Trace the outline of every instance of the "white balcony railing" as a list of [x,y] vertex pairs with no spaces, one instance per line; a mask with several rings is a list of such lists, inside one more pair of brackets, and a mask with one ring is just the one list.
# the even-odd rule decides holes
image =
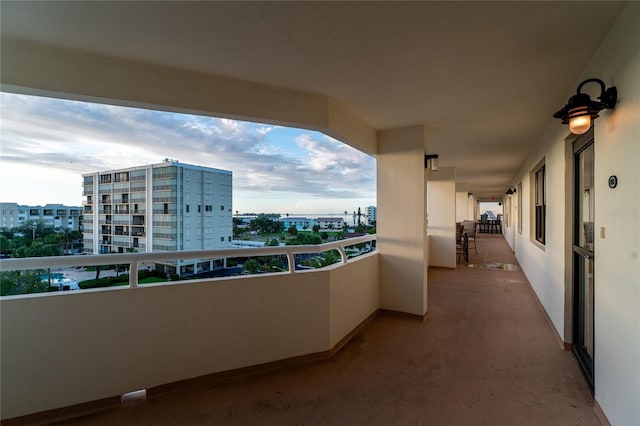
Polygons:
[[367,235],[316,245],[299,245],[268,247],[236,248],[211,250],[176,251],[170,252],[111,254],[74,256],[20,258],[0,260],[0,271],[9,271],[56,268],[107,265],[128,265],[130,273],[129,278],[129,287],[138,287],[138,270],[140,265],[157,262],[196,259],[217,259],[246,257],[286,255],[288,260],[289,273],[295,273],[295,255],[320,253],[336,249],[340,254],[342,263],[347,263],[348,257],[345,248],[359,244],[377,240],[375,235]]
[[16,270],[128,263],[132,273],[141,262],[210,257],[243,257],[287,254],[290,266],[295,253],[315,253],[336,249],[342,253],[342,262],[320,269],[229,277],[198,279],[186,284],[182,281],[137,286],[135,272],[130,285],[82,291],[56,292],[1,297],[2,327],[1,357],[2,361],[2,420],[90,402],[111,401],[131,391],[146,389],[153,395],[158,386],[229,371],[242,371],[247,367],[293,362],[300,359],[322,359],[342,346],[350,334],[380,309],[380,293],[378,281],[378,257],[375,252],[349,259],[345,255],[345,247],[375,240],[374,235],[318,245],[270,247],[162,253],[144,253],[16,259],[1,260],[1,270]]

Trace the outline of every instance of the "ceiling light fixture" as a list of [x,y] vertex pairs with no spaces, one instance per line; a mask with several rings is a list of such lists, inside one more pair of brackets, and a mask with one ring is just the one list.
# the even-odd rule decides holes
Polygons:
[[437,154],[425,154],[425,168],[429,168],[433,171],[437,171],[438,169],[438,161],[439,155]]
[[[565,107],[553,114],[553,118],[558,118],[562,120],[562,124],[569,124],[571,132],[578,135],[583,134],[589,130],[591,126],[592,120],[598,117],[598,112],[604,109],[614,109],[617,99],[617,91],[616,87],[611,87],[607,90],[603,81],[595,78],[591,78],[581,82],[577,89],[577,94],[571,97]],[[581,89],[586,83],[594,82],[600,84],[601,92],[599,97],[600,101],[592,101],[589,95],[581,92]]]

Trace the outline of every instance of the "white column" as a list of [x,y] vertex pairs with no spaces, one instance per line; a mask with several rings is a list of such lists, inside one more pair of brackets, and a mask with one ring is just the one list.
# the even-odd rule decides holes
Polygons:
[[428,210],[430,245],[430,252],[429,265],[434,266],[456,268],[455,226],[456,218],[456,198],[455,167],[442,167],[437,171],[430,171],[428,185],[428,204],[435,207]]
[[378,133],[377,180],[377,248],[380,257],[379,270],[381,308],[423,316],[427,309],[427,271],[428,249],[426,231],[426,175],[424,163],[426,141],[424,126],[417,126],[384,131]]
[[468,219],[468,183],[456,183],[455,187],[456,189],[456,222],[461,222]]

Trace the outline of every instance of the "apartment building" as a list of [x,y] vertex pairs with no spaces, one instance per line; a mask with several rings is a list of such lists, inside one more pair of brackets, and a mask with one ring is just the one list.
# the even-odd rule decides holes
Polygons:
[[316,222],[320,227],[321,230],[339,230],[343,228],[345,222],[342,218],[326,217],[317,217]]
[[[84,252],[96,254],[136,252],[179,251],[226,248],[231,247],[232,233],[232,172],[228,171],[181,163],[166,158],[162,163],[93,173],[83,175],[83,187],[85,224],[84,229]],[[213,259],[172,262],[161,266],[167,273],[190,274],[208,271],[213,267]]]
[[318,220],[314,219],[305,217],[286,217],[284,218],[280,218],[280,220],[283,224],[285,230],[287,230],[292,226],[299,230],[311,230]]
[[36,206],[20,205],[16,203],[0,203],[0,227],[9,229],[19,227],[30,221],[41,221],[47,226],[53,227],[57,229],[64,229],[77,231],[81,231],[82,221],[82,207],[75,207],[65,206],[61,204],[47,204],[44,206]]
[[366,208],[366,212],[367,224],[372,225],[374,225],[377,221],[377,210],[376,206],[369,206]]

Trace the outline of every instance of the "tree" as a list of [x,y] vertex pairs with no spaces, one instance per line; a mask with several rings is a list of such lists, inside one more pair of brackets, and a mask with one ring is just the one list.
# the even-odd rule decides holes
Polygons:
[[321,239],[323,240],[327,240],[329,236],[330,235],[326,232],[322,232],[320,235]]
[[9,228],[4,227],[0,228],[0,233],[9,239],[14,239],[15,234],[12,228]]
[[299,234],[296,236],[286,241],[286,245],[301,245],[320,244],[322,239],[317,235],[303,234]]
[[283,223],[277,220],[274,220],[269,217],[265,215],[260,215],[251,221],[249,226],[251,230],[257,231],[261,233],[275,233],[282,232],[284,227]]
[[29,220],[23,225],[16,228],[17,231],[30,241],[32,241],[38,238],[44,238],[48,235],[53,234],[56,232],[54,227],[48,226],[41,220]]
[[320,228],[320,226],[316,224],[316,226],[315,224],[312,228],[312,231],[315,233],[319,232]]
[[336,250],[329,250],[331,251],[324,252],[320,258],[317,258],[310,262],[310,265],[316,268],[321,268],[335,263],[340,260],[340,253]]
[[[34,241],[31,246],[25,247],[21,247],[14,252],[14,257],[41,257],[58,256],[62,255],[62,253],[59,245],[51,243],[45,243],[38,241]],[[48,286],[51,287],[51,268],[47,268],[48,282]],[[52,241],[51,234],[44,238]]]
[[293,236],[296,236],[298,232],[297,231],[297,227],[295,225],[291,225],[288,230],[288,233]]
[[277,271],[284,271],[285,269],[285,263],[281,256],[272,256],[268,261],[268,267],[270,271],[276,270]]
[[358,224],[355,228],[355,232],[360,233],[367,233],[368,229],[368,228],[366,225],[362,224]]
[[58,256],[62,254],[60,246],[54,243],[46,243],[39,241],[35,241],[29,246],[23,246],[18,248],[14,253],[14,257],[20,258],[29,257],[37,257]]
[[3,254],[7,255],[12,253],[15,247],[13,241],[5,235],[4,234],[0,234],[0,253]]
[[0,272],[0,295],[2,296],[46,292],[49,286],[47,283],[40,280],[41,272],[37,270],[35,271],[18,271]]
[[254,259],[249,259],[243,263],[243,269],[251,274],[256,274],[259,269],[259,263]]

